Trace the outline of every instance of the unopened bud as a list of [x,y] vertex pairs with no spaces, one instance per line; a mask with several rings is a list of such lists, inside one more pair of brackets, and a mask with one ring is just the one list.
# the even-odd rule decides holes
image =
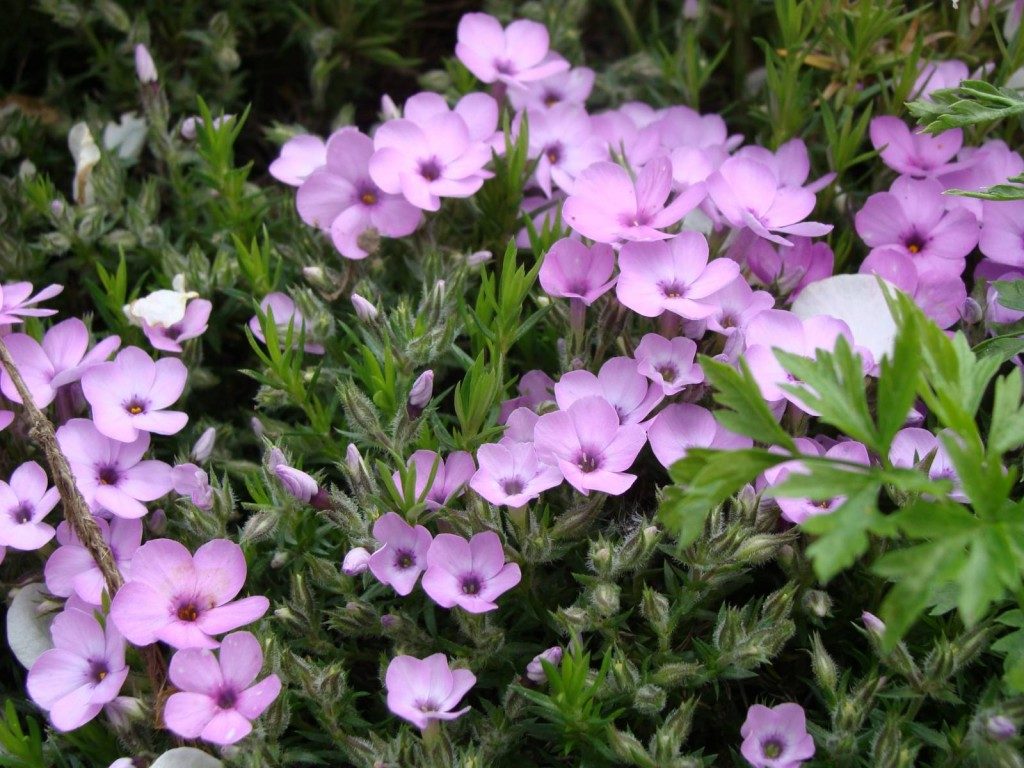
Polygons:
[[149,515],[147,519],[147,526],[152,533],[159,535],[165,532],[167,525],[167,519],[166,514],[162,508],[158,508]]
[[342,572],[349,576],[354,576],[368,571],[371,553],[363,547],[356,547],[348,552],[345,557],[342,564]]
[[657,715],[663,710],[666,704],[666,693],[664,689],[656,685],[650,684],[646,684],[638,688],[634,696],[633,705],[634,709],[643,714],[650,715]]
[[402,621],[397,615],[391,614],[385,614],[380,617],[381,627],[386,630],[392,630],[398,627]]
[[880,635],[884,634],[886,627],[885,623],[875,615],[872,613],[866,611],[862,613],[861,619],[866,629],[875,634]]
[[467,264],[472,267],[487,263],[492,257],[492,252],[485,250],[481,250],[468,255],[466,258]]
[[832,605],[832,601],[829,595],[825,592],[821,590],[808,590],[802,597],[802,606],[807,613],[819,618],[823,618],[827,616],[831,613]]
[[598,541],[592,545],[592,550],[590,556],[594,571],[601,575],[608,575],[611,569],[613,558],[613,554],[610,546],[606,542]]
[[642,766],[646,768],[652,768],[656,765],[639,740],[630,733],[621,731],[611,726],[607,732],[610,746],[615,754],[622,762],[634,766]]
[[204,462],[211,456],[216,440],[216,429],[212,427],[208,427],[201,435],[194,445],[190,455],[195,462]]
[[960,315],[964,324],[970,325],[978,323],[983,319],[984,313],[980,305],[975,299],[968,297],[964,302],[960,309]]
[[155,64],[147,47],[142,44],[136,44],[134,51],[135,67],[138,80],[144,85],[158,82],[158,73]]
[[592,604],[600,616],[607,617],[614,615],[619,611],[620,605],[620,589],[617,584],[602,582],[595,586],[592,593]]
[[279,569],[285,565],[288,561],[289,557],[287,553],[282,551],[278,551],[274,553],[269,566],[273,569]]
[[671,608],[668,597],[646,586],[643,591],[641,602],[641,612],[658,634],[663,635],[669,631],[669,624],[671,612]]
[[812,669],[820,686],[830,694],[834,695],[837,689],[838,671],[835,662],[825,649],[819,635],[815,632],[812,636],[811,659]]
[[531,681],[537,684],[541,684],[547,681],[546,673],[541,662],[545,661],[553,666],[557,667],[561,662],[563,655],[563,649],[559,646],[554,646],[544,651],[533,658],[526,668],[525,675]]
[[1002,742],[1014,738],[1017,734],[1017,728],[1013,721],[1002,715],[992,715],[986,721],[985,726],[986,732],[991,739],[998,742]]
[[265,431],[264,427],[261,421],[258,417],[253,416],[250,421],[250,425],[252,430],[257,438],[260,438],[264,435]]
[[381,98],[381,102],[380,117],[385,121],[396,119],[400,119],[402,115],[401,111],[392,98],[387,94],[383,94]]
[[434,374],[432,370],[427,370],[418,377],[413,384],[408,397],[407,410],[410,418],[418,418],[422,411],[429,403],[432,396],[434,378]]
[[373,322],[378,316],[378,311],[373,304],[358,293],[352,293],[350,298],[355,312],[358,318],[364,322]]

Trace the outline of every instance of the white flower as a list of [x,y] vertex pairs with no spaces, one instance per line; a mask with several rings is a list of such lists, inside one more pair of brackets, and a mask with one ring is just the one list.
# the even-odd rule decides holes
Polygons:
[[147,124],[145,119],[136,116],[135,112],[128,112],[121,115],[120,123],[109,122],[105,127],[103,135],[103,145],[106,150],[115,151],[123,160],[134,160],[138,158],[145,143],[147,132]]
[[[878,278],[874,275],[857,274],[834,276],[809,284],[792,304],[792,312],[802,319],[818,315],[827,315],[845,322],[850,329],[855,344],[869,349],[877,363],[885,354],[891,355],[897,330],[895,321],[888,306]],[[895,287],[887,283],[889,290],[896,291]]]
[[183,276],[179,275],[174,278],[173,289],[160,289],[125,306],[123,310],[128,319],[135,325],[167,328],[181,321],[184,317],[188,301],[199,296],[197,292],[184,290]]
[[75,202],[81,204],[89,204],[93,202],[94,192],[91,180],[92,169],[101,158],[101,153],[93,138],[88,126],[85,122],[78,122],[70,130],[68,136],[68,143],[69,149],[75,162],[75,174],[73,183],[72,196]]

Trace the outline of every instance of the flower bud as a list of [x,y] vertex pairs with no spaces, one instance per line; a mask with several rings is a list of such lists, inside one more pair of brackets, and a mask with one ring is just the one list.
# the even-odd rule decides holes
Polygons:
[[600,616],[607,617],[614,615],[619,611],[620,605],[620,587],[616,584],[604,582],[596,585],[593,590],[591,597],[592,604]]
[[342,564],[342,572],[349,576],[354,576],[368,571],[371,553],[363,547],[356,547],[348,552],[345,557]]
[[138,80],[144,85],[158,82],[158,73],[154,62],[146,46],[142,44],[136,44],[134,51],[135,67]]
[[646,684],[638,688],[634,696],[633,704],[633,708],[642,714],[651,715],[657,715],[663,710],[666,704],[666,693],[664,689],[656,685],[650,684]]
[[541,684],[547,681],[545,672],[541,662],[545,661],[554,666],[559,666],[564,652],[560,646],[554,646],[544,651],[533,658],[526,668],[525,675],[531,681],[537,684]]
[[281,551],[276,551],[272,557],[270,564],[271,568],[276,570],[281,568],[288,562],[289,558],[288,553]]
[[861,619],[866,629],[875,634],[880,635],[884,633],[886,629],[885,623],[875,615],[869,612],[865,611],[862,614]]
[[1017,734],[1017,728],[1013,721],[1002,715],[992,715],[986,721],[985,726],[986,732],[991,739],[998,742],[1002,742],[1014,738]]
[[383,94],[381,98],[381,104],[380,115],[383,121],[396,119],[400,119],[402,115],[401,111],[389,94]]
[[397,615],[391,614],[385,614],[380,617],[381,627],[386,630],[390,630],[394,629],[400,625],[401,620]]
[[466,258],[467,265],[472,267],[487,263],[492,257],[492,252],[485,250],[481,250],[468,255]]
[[353,473],[358,473],[362,470],[363,462],[361,455],[357,447],[354,443],[349,443],[346,449],[346,464],[349,470]]
[[373,322],[378,316],[378,311],[372,303],[359,294],[354,292],[350,297],[355,312],[358,318],[364,322]]
[[832,601],[829,595],[825,592],[821,590],[808,590],[802,597],[802,606],[807,613],[819,618],[823,618],[830,615],[832,607]]
[[837,689],[838,675],[837,666],[824,647],[819,635],[815,632],[812,636],[811,659],[811,664],[815,677],[822,688],[830,694],[835,695]]
[[613,553],[611,547],[605,542],[600,540],[591,544],[591,550],[590,557],[592,562],[593,570],[597,573],[605,576],[610,575],[613,559]]
[[407,410],[410,418],[414,419],[419,417],[423,410],[429,403],[432,396],[434,374],[432,370],[427,370],[417,378],[413,384],[408,397]]
[[147,526],[152,533],[159,536],[165,532],[167,525],[167,519],[166,514],[162,508],[158,508],[149,515],[147,519]]
[[308,474],[302,471],[284,464],[279,464],[273,468],[274,473],[281,482],[286,491],[296,499],[303,502],[309,502],[319,489],[315,479]]
[[261,438],[264,434],[265,430],[261,421],[257,416],[253,416],[250,421],[250,426],[253,432],[257,438]]
[[669,625],[671,613],[670,603],[666,596],[646,586],[643,591],[641,602],[641,613],[661,637],[669,632]]
[[980,305],[975,299],[968,297],[964,302],[960,309],[960,315],[963,322],[968,325],[979,323],[983,319],[984,313]]
[[194,445],[191,452],[192,459],[197,462],[204,462],[211,456],[216,440],[216,428],[210,427],[203,432]]

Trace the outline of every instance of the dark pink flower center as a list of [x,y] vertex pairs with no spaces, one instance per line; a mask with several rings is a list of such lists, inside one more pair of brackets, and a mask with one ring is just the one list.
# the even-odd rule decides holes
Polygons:
[[508,59],[503,59],[494,61],[494,68],[499,74],[510,75],[514,73],[515,71],[514,65]]
[[24,501],[12,511],[12,517],[15,523],[22,524],[29,522],[31,520],[34,509],[33,505],[28,501]]
[[439,708],[438,704],[429,699],[424,700],[420,700],[414,703],[415,708],[424,713],[437,712]]
[[93,660],[90,664],[90,670],[89,674],[91,681],[97,684],[103,681],[109,675],[109,668],[107,664],[104,660]]
[[683,298],[686,293],[686,286],[676,282],[672,282],[670,283],[660,283],[659,287],[662,293],[665,298]]
[[119,473],[116,467],[108,466],[98,468],[97,477],[99,484],[104,485],[117,485],[120,479]]
[[546,91],[542,98],[544,105],[550,107],[562,100],[562,95],[552,91]]
[[785,748],[785,744],[781,738],[777,736],[772,736],[763,740],[761,745],[762,751],[765,757],[771,759],[778,758],[783,752]]
[[913,254],[920,253],[926,247],[926,241],[919,233],[915,232],[906,238],[904,244],[908,251]]
[[478,594],[481,590],[481,581],[477,576],[473,575],[463,576],[461,583],[461,589],[464,594],[473,596]]
[[216,702],[219,708],[227,710],[234,708],[237,702],[237,693],[232,689],[226,688],[221,690],[217,697]]
[[726,312],[721,317],[719,320],[720,327],[725,328],[729,328],[736,327],[738,323],[736,318],[733,314]]
[[375,206],[379,201],[378,190],[369,181],[364,181],[357,185],[357,196],[360,203],[365,206]]
[[656,370],[665,382],[672,382],[678,377],[679,373],[676,367],[668,362],[657,367]]
[[200,610],[194,601],[189,601],[178,607],[176,614],[179,619],[183,621],[192,622],[196,621],[200,613]]
[[522,493],[524,486],[523,481],[517,477],[505,479],[502,483],[502,489],[506,495],[514,495]]
[[396,551],[395,562],[395,567],[404,570],[412,567],[415,563],[415,558],[413,553],[407,550],[400,549]]
[[421,162],[419,168],[419,174],[428,181],[433,181],[438,179],[441,175],[441,168],[440,164],[436,158],[432,158]]
[[124,404],[125,410],[132,415],[138,415],[146,412],[148,406],[148,402],[143,400],[140,398],[134,398]]
[[577,459],[575,463],[581,472],[588,473],[595,471],[601,466],[600,457],[584,450]]
[[551,165],[555,165],[559,163],[562,157],[563,150],[561,143],[557,142],[546,147],[543,154],[545,155]]
[[628,227],[634,227],[647,226],[651,221],[653,217],[645,211],[639,211],[632,215],[623,215],[620,219],[620,223]]

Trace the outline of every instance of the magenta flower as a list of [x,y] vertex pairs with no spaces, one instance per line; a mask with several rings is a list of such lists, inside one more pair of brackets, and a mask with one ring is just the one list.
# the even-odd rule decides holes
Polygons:
[[815,242],[805,237],[793,237],[791,248],[777,248],[767,241],[758,238],[746,249],[746,261],[753,276],[764,285],[775,290],[779,295],[793,299],[809,284],[828,277],[833,274],[834,255],[827,242]]
[[469,71],[484,83],[501,82],[520,89],[526,83],[538,80],[568,69],[569,63],[560,57],[549,56],[549,33],[543,24],[527,20],[516,20],[504,29],[495,17],[482,13],[466,13],[460,20],[457,30],[456,56]]
[[615,261],[615,253],[610,245],[598,243],[588,247],[575,240],[563,238],[552,245],[545,257],[538,275],[541,286],[549,296],[577,299],[589,306],[614,285],[616,279],[612,277]]
[[430,402],[433,394],[434,374],[433,370],[428,369],[417,377],[410,389],[407,400],[407,412],[411,418],[418,418],[426,407]]
[[[585,109],[575,104],[560,104],[545,110],[530,110],[528,114],[528,126],[529,156],[538,160],[533,178],[548,199],[552,197],[552,183],[565,192],[572,194],[575,179],[593,163],[608,160],[608,149],[606,143],[593,132],[590,119]],[[514,127],[518,132],[521,121],[521,114]]]
[[785,187],[803,188],[810,192],[815,193],[826,187],[837,175],[831,172],[809,184],[805,183],[810,173],[810,158],[806,145],[802,139],[796,138],[783,144],[774,152],[764,147],[753,145],[746,146],[739,149],[736,156],[754,160],[764,165],[772,172],[780,186]]
[[533,658],[526,667],[525,674],[526,678],[538,685],[547,681],[547,675],[541,662],[545,661],[556,667],[560,664],[563,656],[563,649],[559,646],[554,646],[547,649]]
[[477,614],[497,609],[496,599],[519,583],[521,579],[520,567],[514,563],[506,563],[503,547],[497,534],[491,530],[474,535],[469,541],[458,535],[442,533],[435,537],[427,554],[427,568],[423,578],[423,589],[437,604],[445,608],[451,608],[457,605],[469,613]]
[[29,672],[26,682],[28,694],[36,704],[49,712],[51,723],[59,732],[77,729],[97,716],[104,706],[115,700],[130,671],[125,662],[125,641],[112,622],[107,620],[105,630],[92,614],[73,608],[67,608],[53,620],[50,631],[55,646],[38,657]]
[[593,89],[595,74],[592,69],[585,67],[576,67],[525,84],[524,88],[510,88],[506,96],[516,112],[528,109],[547,109],[563,103],[583,106]]
[[817,349],[833,350],[837,337],[842,335],[852,344],[852,335],[844,322],[828,316],[816,316],[802,320],[790,312],[772,309],[761,312],[751,321],[746,330],[747,349],[745,353],[746,361],[766,400],[773,403],[786,399],[801,408],[806,409],[795,397],[780,388],[780,384],[794,383],[795,379],[783,369],[772,350],[778,348],[796,355],[813,357]]
[[[833,512],[846,501],[846,496],[839,496],[831,499],[814,501],[804,498],[778,497],[775,500],[782,512],[782,517],[795,524],[801,524],[810,517]],[[869,465],[870,461],[866,447],[858,442],[850,440],[835,444],[823,453],[824,457],[854,463]],[[799,461],[785,463],[783,470],[776,475],[774,483],[781,483],[791,472],[802,473],[807,472]]]
[[652,450],[660,463],[667,468],[686,455],[689,448],[713,448],[723,450],[733,450],[753,447],[752,439],[732,432],[721,426],[707,409],[690,403],[670,404],[653,419],[648,429],[648,436]]
[[942,193],[942,185],[934,179],[914,179],[903,175],[892,184],[890,191],[871,195],[855,217],[856,232],[871,247],[895,246],[917,261],[926,261],[932,267],[959,273],[963,268],[965,258],[978,243],[979,231],[977,221],[972,213],[962,208],[947,209]]
[[812,212],[815,205],[815,194],[805,188],[782,185],[770,168],[761,162],[743,157],[733,157],[726,160],[719,169],[708,178],[707,185],[711,198],[721,213],[732,226],[748,228],[760,237],[785,246],[793,244],[782,235],[821,236],[831,231],[833,226],[804,220]]
[[188,497],[195,506],[204,510],[210,510],[213,505],[213,490],[210,485],[208,475],[203,469],[192,463],[184,463],[176,466],[172,469],[172,481],[174,491],[180,495]]
[[662,230],[675,224],[702,202],[706,195],[704,184],[691,185],[666,206],[672,187],[672,165],[666,157],[661,156],[651,160],[641,169],[634,183],[624,167],[611,162],[597,162],[586,169],[576,178],[573,191],[564,204],[562,214],[565,222],[582,235],[598,242],[613,243],[620,241],[652,241],[668,239],[672,236]]
[[556,402],[562,411],[569,409],[572,404],[583,398],[598,396],[614,407],[620,423],[629,425],[641,423],[664,397],[662,388],[648,379],[638,368],[637,360],[626,357],[614,357],[605,362],[596,376],[588,371],[578,370],[565,373],[554,387]]
[[957,87],[964,80],[970,78],[969,70],[966,64],[961,61],[955,60],[931,61],[918,60],[919,73],[911,92],[911,99],[928,98],[933,91],[937,90]]
[[[325,350],[321,344],[313,342],[309,339],[310,330],[306,326],[305,318],[294,302],[288,295],[278,292],[273,292],[264,297],[260,304],[260,311],[270,319],[276,327],[280,342],[284,343],[289,327],[292,327],[293,343],[297,344],[300,333],[305,330],[306,338],[304,346],[305,351],[312,354],[323,354]],[[253,336],[265,344],[265,339],[258,315],[250,319],[248,326]]]
[[270,174],[279,181],[290,186],[299,187],[315,171],[327,163],[327,148],[323,139],[316,135],[302,134],[293,137],[283,144],[277,157],[268,168]]
[[365,572],[369,569],[369,563],[372,555],[369,551],[362,547],[355,547],[346,554],[343,560],[341,568],[342,572],[349,576],[355,576]]
[[218,539],[202,545],[193,557],[181,543],[168,539],[155,539],[141,546],[134,555],[127,581],[114,596],[111,606],[111,618],[130,643],[142,646],[161,640],[176,648],[215,648],[219,644],[212,636],[233,630],[259,619],[270,608],[268,599],[260,595],[233,601],[245,582],[247,567],[241,548],[230,540]]
[[464,669],[450,669],[446,656],[440,652],[421,660],[407,655],[397,656],[389,663],[385,678],[388,708],[394,714],[410,722],[423,731],[435,720],[454,720],[468,711],[469,707],[453,711],[463,697],[476,682],[476,678],[471,671]]
[[582,494],[588,495],[591,490],[620,495],[632,486],[637,476],[625,472],[632,464],[646,442],[645,428],[637,424],[621,425],[615,408],[602,397],[588,396],[575,401],[567,409],[545,414],[540,417],[534,431],[537,454],[541,461],[558,466],[566,480]]
[[82,391],[92,408],[93,421],[97,430],[105,436],[124,443],[133,443],[143,434],[150,433],[173,435],[183,429],[189,418],[185,412],[165,410],[182,395],[189,372],[178,358],[164,358],[154,362],[146,352],[137,347],[128,347],[120,352],[113,361],[99,364],[88,369],[82,377]]
[[499,111],[497,100],[485,93],[473,92],[463,96],[452,109],[441,94],[425,91],[411,96],[404,104],[404,117],[422,127],[437,116],[452,113],[460,116],[468,129],[470,141],[483,142],[500,154],[504,151],[504,133],[497,131]]
[[374,537],[383,545],[370,556],[368,564],[370,570],[381,583],[388,584],[402,597],[410,594],[420,575],[427,566],[427,554],[432,541],[431,533],[422,525],[412,526],[396,513],[388,512],[375,522],[373,530]]
[[699,365],[694,362],[697,349],[695,342],[688,338],[678,337],[670,340],[657,334],[645,334],[635,351],[637,372],[651,380],[654,384],[660,387],[663,394],[669,396],[676,394],[688,385],[703,382],[704,374]]
[[739,264],[729,259],[721,258],[708,262],[709,251],[707,241],[700,233],[685,230],[669,242],[639,243],[628,243],[622,248],[619,261],[620,273],[615,291],[620,302],[630,309],[646,317],[656,317],[667,311],[688,319],[705,319],[716,313],[716,306],[706,301],[707,297],[725,287],[739,276]]
[[964,282],[954,270],[936,268],[933,263],[916,261],[898,247],[884,246],[874,249],[862,263],[859,272],[863,274],[875,274],[885,279],[914,299],[924,312],[942,328],[948,328],[961,320],[961,310],[967,298],[967,291]]
[[[60,546],[48,558],[43,572],[47,588],[53,594],[62,597],[69,597],[73,594],[89,605],[100,606],[106,585],[102,573],[89,552],[82,544],[66,522],[61,522],[56,529],[56,538]],[[103,539],[111,549],[116,567],[126,579],[130,572],[131,560],[142,541],[143,529],[141,520],[116,517],[109,521],[96,519]]]
[[158,324],[152,325],[143,320],[141,326],[144,333],[155,349],[173,353],[179,353],[183,351],[182,342],[199,337],[207,330],[209,318],[212,308],[212,303],[204,299],[195,299],[186,304],[185,313],[181,320],[168,326]]
[[[415,480],[414,485],[415,500],[423,499],[428,509],[435,510],[445,506],[456,497],[462,494],[464,488],[476,470],[471,454],[464,451],[452,452],[443,462],[435,452],[427,450],[418,450],[409,458],[408,465],[413,471]],[[391,477],[396,487],[402,493],[401,473],[395,472]],[[433,480],[428,488],[427,484],[430,480],[434,471]]]
[[253,685],[263,665],[263,653],[259,641],[248,631],[230,633],[223,639],[218,655],[205,648],[185,648],[176,652],[169,665],[168,676],[178,691],[168,698],[163,712],[164,722],[170,731],[186,739],[199,739],[220,745],[235,744],[252,731],[251,721],[260,716],[280,694],[281,682],[275,673]]
[[143,44],[137,44],[134,49],[134,60],[137,78],[142,85],[146,85],[158,82],[158,72],[148,48]]
[[267,459],[269,468],[282,484],[286,491],[295,499],[307,503],[317,494],[319,487],[316,480],[307,473],[289,465],[283,453],[278,448],[272,448]]
[[744,739],[741,748],[742,756],[755,768],[797,768],[815,754],[815,746],[812,738],[806,729],[806,721],[804,709],[796,703],[784,703],[770,709],[761,705],[754,705],[749,708],[746,720],[741,728],[741,735]]
[[492,148],[483,140],[474,140],[464,117],[456,112],[446,112],[433,115],[419,123],[407,118],[388,121],[377,130],[374,136],[374,152],[369,161],[369,174],[374,183],[386,193],[403,196],[410,204],[422,210],[435,211],[439,209],[441,197],[469,197],[478,191],[484,180],[494,175],[483,168],[491,158]]
[[545,403],[554,401],[553,388],[555,383],[545,372],[538,370],[533,370],[526,373],[521,377],[517,386],[520,396],[503,402],[499,413],[499,423],[506,423],[511,413],[520,408],[526,408],[535,411]]
[[150,444],[149,433],[142,432],[134,442],[124,443],[110,439],[99,432],[94,423],[86,419],[73,419],[59,428],[56,434],[59,445],[68,460],[78,488],[94,513],[105,511],[118,517],[139,518],[145,515],[147,510],[143,503],[156,500],[170,491],[173,485],[170,466],[163,462],[154,460],[141,460]]
[[754,291],[741,275],[723,287],[704,298],[702,302],[714,305],[716,311],[706,319],[707,328],[717,333],[730,337],[738,331],[744,331],[751,321],[760,313],[774,306],[774,297],[766,291]]
[[327,144],[325,165],[312,172],[302,183],[295,198],[299,214],[306,223],[329,232],[336,248],[346,258],[361,259],[369,255],[359,241],[364,232],[371,229],[386,237],[400,237],[413,233],[423,219],[421,211],[398,194],[386,194],[370,177],[370,160],[374,152],[373,140],[357,130],[349,128],[334,132]]
[[0,545],[26,551],[39,549],[55,536],[55,529],[43,521],[60,499],[56,487],[50,487],[46,473],[36,461],[30,461],[20,465],[11,476],[9,483],[0,482]]
[[982,205],[983,211],[983,219],[978,246],[982,253],[990,259],[998,263],[1018,268],[1024,267],[1024,201],[1000,201],[996,202],[984,201]]
[[543,492],[559,485],[562,481],[562,476],[558,468],[539,462],[533,445],[525,442],[504,444],[484,444],[477,450],[477,457],[480,467],[470,480],[469,486],[490,503],[497,506],[521,507],[537,497]]
[[871,119],[870,130],[871,141],[884,163],[898,173],[916,177],[932,177],[954,169],[951,163],[961,148],[963,141],[962,129],[947,130],[935,136],[921,132],[912,132],[901,119],[891,116],[880,116]]
[[53,283],[32,296],[33,285],[28,282],[14,282],[0,285],[0,326],[21,323],[25,317],[42,317],[56,314],[56,310],[38,308],[33,305],[54,297],[63,291],[63,286]]
[[928,470],[929,477],[935,480],[944,479],[952,481],[953,489],[948,496],[954,500],[966,502],[967,498],[961,488],[961,483],[947,451],[935,435],[926,429],[909,427],[899,431],[895,436],[890,449],[889,458],[894,466],[907,468],[918,467],[926,460],[930,459]]
[[[88,369],[106,360],[120,345],[120,337],[112,336],[96,344],[92,350],[88,350],[89,334],[85,325],[79,318],[70,318],[54,325],[45,333],[41,343],[26,334],[16,333],[5,336],[4,341],[37,407],[44,408],[52,402],[60,388],[79,380]],[[7,398],[21,404],[21,398],[6,371],[0,371],[0,389]]]

